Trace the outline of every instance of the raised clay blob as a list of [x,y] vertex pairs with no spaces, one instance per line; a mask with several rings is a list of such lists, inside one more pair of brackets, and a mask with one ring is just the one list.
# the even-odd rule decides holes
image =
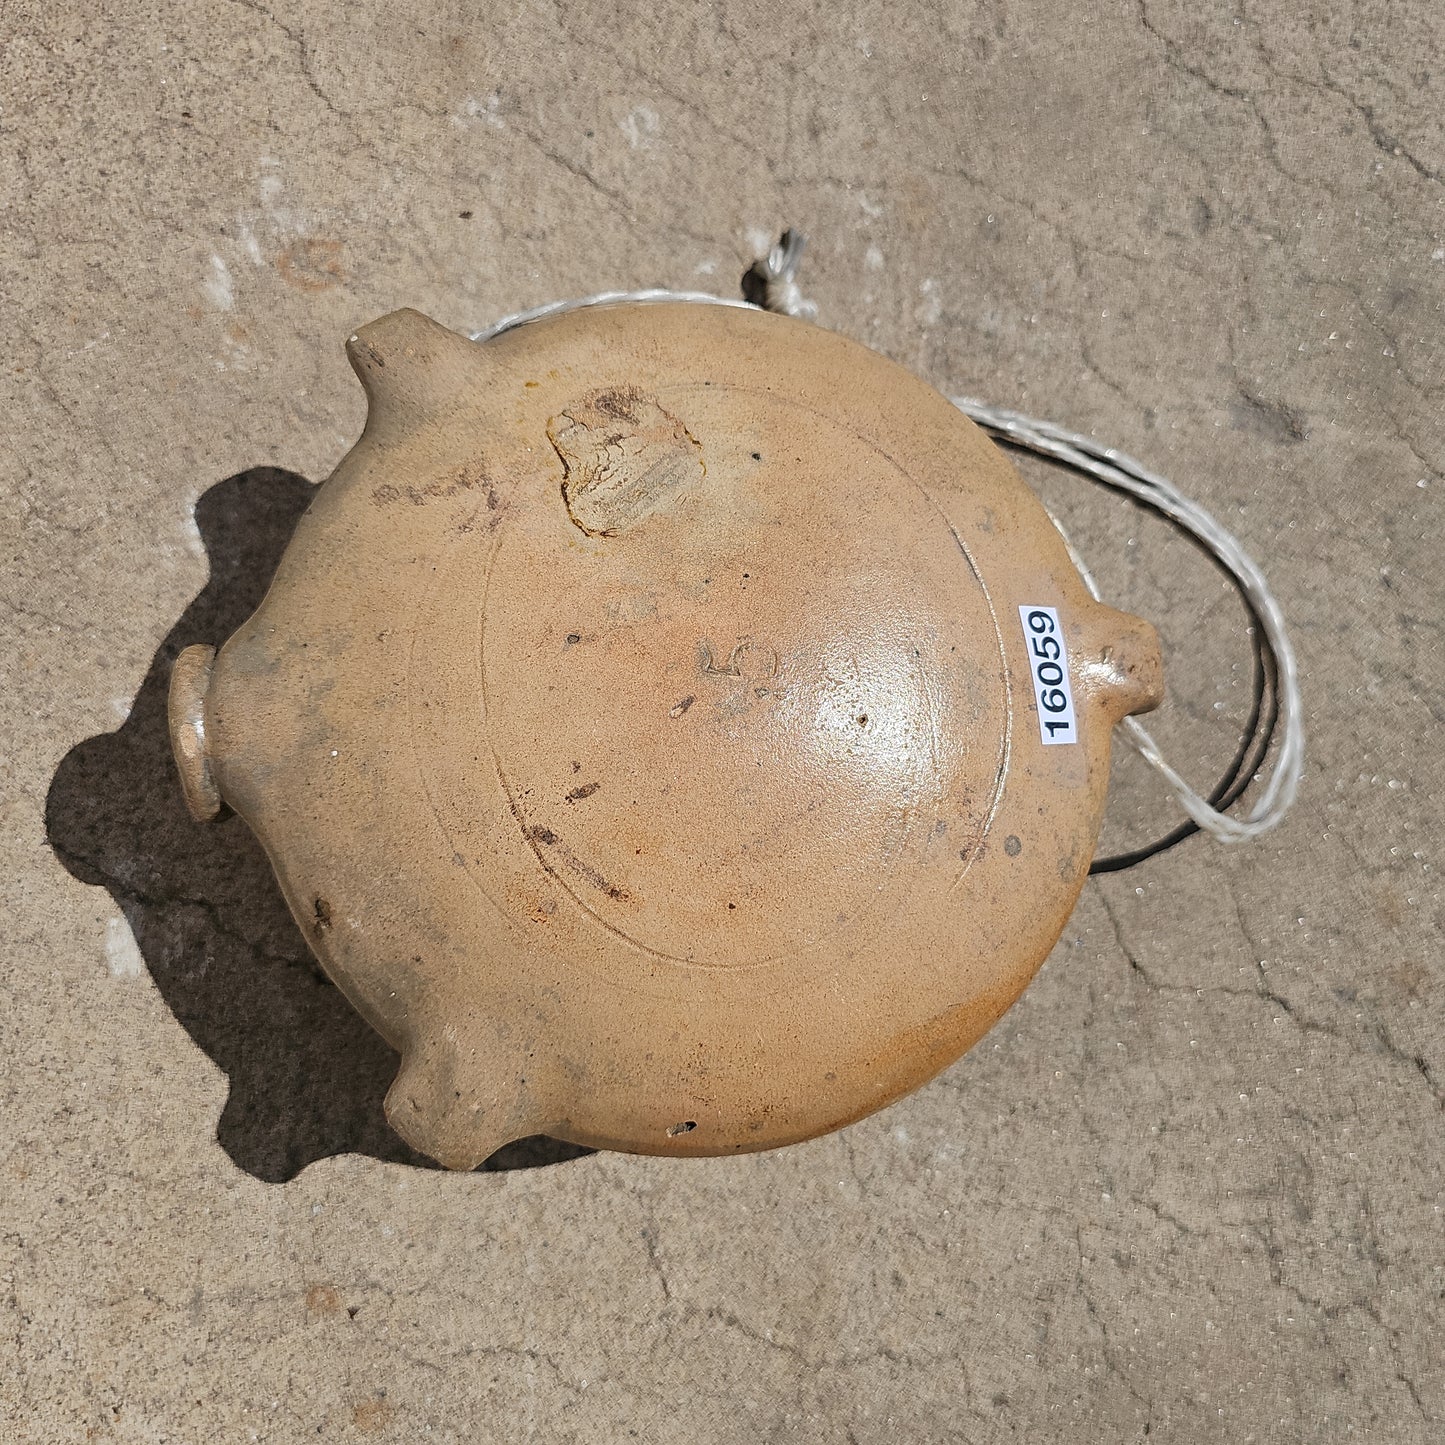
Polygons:
[[1112,723],[1158,703],[1162,679],[1154,629],[1092,601],[1043,509],[994,446],[934,390],[860,345],[800,321],[734,308],[652,303],[565,313],[476,345],[407,310],[379,320],[348,343],[371,407],[363,437],[316,495],[258,612],[221,648],[188,648],[172,675],[171,730],[188,804],[203,819],[226,801],[264,842],[294,914],[329,975],[404,1058],[386,1109],[400,1135],[447,1166],[470,1168],[510,1140],[538,1133],[604,1148],[683,1155],[771,1148],[837,1128],[899,1097],[963,1054],[1015,1000],[1058,937],[1088,870],[1104,799]]

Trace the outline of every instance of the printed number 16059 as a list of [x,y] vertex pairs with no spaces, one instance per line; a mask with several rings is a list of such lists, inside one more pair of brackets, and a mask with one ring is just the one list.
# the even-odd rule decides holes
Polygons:
[[1072,744],[1078,742],[1077,727],[1066,645],[1056,609],[1051,607],[1022,605],[1019,612],[1028,650],[1042,742],[1047,745]]

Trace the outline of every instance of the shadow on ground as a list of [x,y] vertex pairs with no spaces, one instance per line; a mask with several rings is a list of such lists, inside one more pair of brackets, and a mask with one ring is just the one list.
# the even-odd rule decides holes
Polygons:
[[[218,1141],[239,1167],[264,1182],[285,1182],[311,1162],[340,1153],[357,1152],[381,1160],[435,1168],[390,1131],[381,1104],[398,1064],[397,1056],[360,1018],[316,965],[278,889],[263,851],[243,822],[228,810],[210,824],[197,824],[186,813],[171,758],[166,718],[166,695],[171,663],[187,644],[223,642],[257,606],[314,489],[301,476],[258,467],[215,485],[199,500],[195,516],[210,559],[211,580],[178,621],[154,658],[126,723],[117,731],[90,737],[67,753],[52,782],[47,801],[47,834],[56,853],[74,877],[107,889],[126,916],[151,975],[182,1026],[229,1077],[229,1096],[218,1127]],[[509,1145],[481,1167],[500,1171],[558,1163],[589,1151],[539,1137]]]

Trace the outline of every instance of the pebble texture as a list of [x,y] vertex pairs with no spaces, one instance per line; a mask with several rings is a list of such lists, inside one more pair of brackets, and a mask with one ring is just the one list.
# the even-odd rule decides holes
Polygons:
[[[652,1441],[1435,1441],[1445,1436],[1445,1038],[1438,836],[1442,799],[1439,539],[1445,450],[1445,134],[1438,68],[1445,18],[1435,4],[1000,4],[381,6],[159,0],[126,16],[77,4],[13,7],[0,34],[0,396],[9,444],[0,454],[3,965],[0,1066],[0,1436],[17,1442],[265,1440]],[[682,1163],[519,1144],[476,1175],[422,1168],[379,1114],[395,1061],[319,974],[241,823],[189,824],[167,755],[163,677],[181,646],[227,635],[254,605],[309,492],[357,435],[364,407],[340,344],[361,322],[410,304],[459,329],[552,297],[651,283],[734,293],[744,267],[785,222],[813,236],[803,279],[824,320],[940,384],[1096,430],[1181,479],[1265,560],[1301,652],[1311,759],[1297,811],[1267,842],[1234,852],[1195,840],[1130,872],[1091,881],[1057,951],[1018,1005],[973,1053],[920,1093],[840,1134],[771,1155]],[[1187,543],[1082,484],[1029,468],[1117,604],[1160,625],[1173,689],[1156,726],[1173,759],[1202,782],[1223,768],[1250,702],[1239,606]],[[1120,759],[1105,846],[1129,846],[1174,820],[1153,779]]]

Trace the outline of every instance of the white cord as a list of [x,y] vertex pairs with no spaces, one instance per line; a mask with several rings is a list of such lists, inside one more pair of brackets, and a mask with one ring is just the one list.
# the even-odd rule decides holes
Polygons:
[[689,302],[720,305],[750,310],[760,309],[751,302],[720,297],[702,292],[652,289],[648,290],[604,292],[578,299],[554,301],[506,317],[486,329],[470,334],[470,340],[483,342],[523,324],[577,309],[619,303]]
[[[1125,453],[1102,446],[1079,433],[968,397],[954,397],[951,403],[992,435],[1062,463],[1136,499],[1196,538],[1234,579],[1260,621],[1264,644],[1275,660],[1278,719],[1282,737],[1271,774],[1247,815],[1239,818],[1216,809],[1163,758],[1154,739],[1134,716],[1121,723],[1127,740],[1167,784],[1186,813],[1203,830],[1225,844],[1252,840],[1279,823],[1296,797],[1304,765],[1304,738],[1298,669],[1282,612],[1260,569],[1236,538],[1209,513],[1170,482]],[[806,238],[790,229],[745,278],[761,299],[761,305],[704,293],[660,289],[604,292],[582,298],[553,302],[512,315],[472,335],[473,341],[485,341],[528,322],[581,308],[618,303],[688,302],[768,310],[808,320],[816,318],[817,307],[802,296],[796,277]],[[1065,535],[1064,541],[1092,596],[1100,597],[1095,581]]]
[[762,309],[814,322],[818,313],[817,305],[803,296],[796,279],[806,244],[806,238],[802,232],[789,227],[765,258],[760,258],[745,277],[745,288],[750,281],[759,292]]

